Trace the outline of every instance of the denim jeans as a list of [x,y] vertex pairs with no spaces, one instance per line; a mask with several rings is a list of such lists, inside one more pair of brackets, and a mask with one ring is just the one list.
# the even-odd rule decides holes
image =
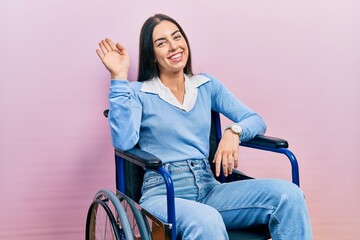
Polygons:
[[[312,236],[308,213],[303,193],[296,185],[286,181],[274,179],[254,179],[221,184],[215,179],[207,159],[203,160],[189,160],[165,164],[165,168],[170,174],[174,183],[177,232],[183,239],[217,239],[228,239],[226,229],[239,229],[261,224],[268,224],[272,240],[311,240]],[[162,176],[154,171],[146,171],[142,189],[141,206],[161,220],[167,222],[166,196],[166,188]]]

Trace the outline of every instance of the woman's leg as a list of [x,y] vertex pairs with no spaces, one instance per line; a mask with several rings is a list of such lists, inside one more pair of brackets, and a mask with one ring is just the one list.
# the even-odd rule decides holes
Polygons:
[[[226,229],[224,223],[220,214],[217,210],[210,206],[190,200],[176,198],[175,201],[176,214],[177,236],[185,240],[201,240],[205,239],[210,240],[224,240],[228,239]],[[167,222],[166,196],[159,196],[157,197],[152,197],[141,204],[143,208],[144,208],[162,221]]]
[[223,184],[214,187],[207,197],[201,200],[204,203],[215,208],[220,212],[225,224],[228,229],[238,229],[261,224],[268,224],[271,233],[272,239],[276,240],[280,239],[285,240],[308,240],[312,239],[311,228],[307,209],[303,193],[297,186],[287,181],[272,179],[255,179],[253,180],[247,180]]
[[[175,190],[176,221],[178,237],[182,235],[182,239],[197,240],[195,239],[219,240],[228,239],[226,229],[220,213],[212,207],[197,202],[198,198],[204,196],[216,185],[220,184],[214,180],[209,166],[206,164],[207,160],[186,160],[188,161],[177,162],[165,165],[165,169],[171,174]],[[142,190],[143,194],[140,202],[142,207],[161,220],[167,223],[167,209],[166,190],[163,179],[158,173],[152,172],[147,172],[144,177],[144,181]]]

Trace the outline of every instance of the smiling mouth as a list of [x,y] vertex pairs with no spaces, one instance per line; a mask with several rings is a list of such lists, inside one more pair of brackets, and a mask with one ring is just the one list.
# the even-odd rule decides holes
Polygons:
[[170,60],[176,61],[180,61],[182,58],[182,53],[180,52],[181,53],[177,53],[169,57]]

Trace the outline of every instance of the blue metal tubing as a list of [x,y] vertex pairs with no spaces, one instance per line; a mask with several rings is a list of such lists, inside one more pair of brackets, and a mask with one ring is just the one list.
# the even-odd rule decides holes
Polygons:
[[119,157],[120,156],[115,155],[116,159],[116,162],[115,160],[117,170],[116,173],[117,173],[116,180],[117,180],[116,184],[116,188],[120,191],[124,193],[125,193],[125,189],[124,174],[124,162],[123,158]]
[[175,240],[176,238],[176,227],[175,208],[175,199],[174,188],[172,179],[170,175],[163,167],[159,167],[158,170],[158,171],[163,177],[164,178],[167,190],[167,209],[168,219],[168,223],[172,224],[172,229],[171,227],[172,235],[172,239]]
[[[175,199],[174,188],[172,179],[170,175],[163,167],[159,167],[156,171],[160,173],[163,176],[167,190],[167,205],[168,219],[168,223],[172,225],[171,232],[172,230],[172,238],[170,239],[176,239],[176,228],[175,207]],[[117,171],[115,172],[119,175],[115,177],[117,178],[116,187],[121,192],[125,193],[124,171],[124,159],[118,156],[114,156],[116,157],[116,165]]]
[[297,160],[294,154],[289,150],[285,148],[271,148],[255,145],[245,143],[247,142],[243,142],[239,144],[242,146],[247,147],[269,151],[283,154],[287,156],[290,161],[291,165],[292,173],[292,182],[298,186],[300,187],[299,173],[299,169]]

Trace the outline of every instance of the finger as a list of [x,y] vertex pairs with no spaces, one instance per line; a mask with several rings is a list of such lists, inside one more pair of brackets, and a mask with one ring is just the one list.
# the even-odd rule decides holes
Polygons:
[[116,47],[120,52],[121,53],[123,54],[126,50],[124,46],[119,43],[116,43]]
[[237,150],[234,154],[234,168],[236,169],[238,166],[238,154]]
[[106,40],[102,40],[102,43],[108,52],[112,50],[110,45],[109,44]]
[[238,167],[238,160],[234,160],[234,169],[237,169]]
[[108,53],[109,52],[106,48],[103,43],[103,42],[102,40],[99,44],[99,46],[103,54],[104,55]]
[[228,177],[228,156],[224,154],[222,156],[222,164],[223,172],[226,178],[227,175]]
[[110,46],[111,50],[117,50],[115,45],[112,41],[111,39],[107,38],[105,40],[108,45]]
[[104,57],[104,55],[102,51],[98,49],[96,49],[96,52],[100,59],[102,60]]
[[216,177],[219,177],[220,173],[221,156],[221,155],[222,154],[215,153],[215,157],[214,158],[213,163],[215,163],[215,173]]
[[228,167],[227,165],[228,169],[228,173],[231,174],[232,174],[233,167],[234,165],[233,156],[231,155],[232,156],[228,156]]

